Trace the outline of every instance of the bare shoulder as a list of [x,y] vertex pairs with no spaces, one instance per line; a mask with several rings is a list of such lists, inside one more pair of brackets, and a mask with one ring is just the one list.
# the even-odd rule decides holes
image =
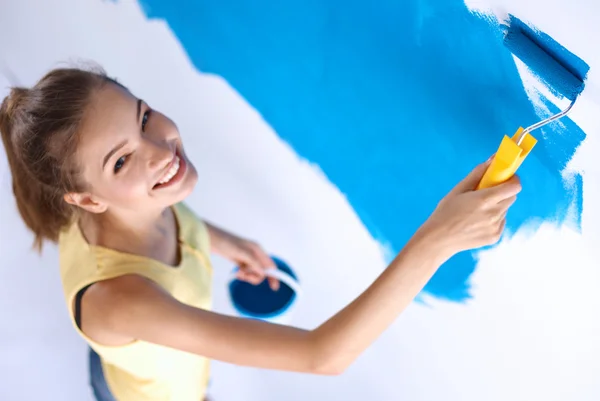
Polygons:
[[168,301],[172,297],[156,283],[140,275],[129,274],[93,283],[83,295],[81,301],[81,330],[89,337],[100,344],[112,346],[125,344],[136,339],[132,334],[131,326],[141,319],[144,319],[147,314],[146,310],[154,303]]

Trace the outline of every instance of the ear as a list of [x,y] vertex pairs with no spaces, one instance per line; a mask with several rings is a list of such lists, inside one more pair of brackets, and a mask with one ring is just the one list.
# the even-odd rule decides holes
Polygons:
[[106,203],[100,201],[90,194],[88,193],[68,193],[64,195],[64,200],[68,203],[75,206],[79,207],[89,212],[98,214],[106,211],[107,207]]

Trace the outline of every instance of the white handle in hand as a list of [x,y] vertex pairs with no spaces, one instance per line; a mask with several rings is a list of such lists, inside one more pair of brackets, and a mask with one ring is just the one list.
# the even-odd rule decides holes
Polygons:
[[[272,269],[268,269],[264,271],[267,276],[272,277],[277,279],[291,288],[295,292],[298,297],[300,297],[302,293],[302,290],[295,278],[290,275],[284,271],[274,268]],[[237,270],[232,273],[231,279],[238,279],[236,274],[238,270]]]

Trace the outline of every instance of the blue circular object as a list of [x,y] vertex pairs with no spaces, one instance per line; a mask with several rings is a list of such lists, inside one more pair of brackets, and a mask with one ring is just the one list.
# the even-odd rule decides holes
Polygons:
[[[229,291],[233,306],[240,314],[251,318],[264,319],[272,318],[280,315],[287,311],[294,301],[296,297],[296,293],[288,286],[282,282],[278,291],[274,291],[270,288],[267,279],[257,286],[237,279],[233,279],[229,284]],[[285,262],[273,256],[272,258],[277,268],[287,273],[292,277],[297,280],[296,276],[289,266]]]

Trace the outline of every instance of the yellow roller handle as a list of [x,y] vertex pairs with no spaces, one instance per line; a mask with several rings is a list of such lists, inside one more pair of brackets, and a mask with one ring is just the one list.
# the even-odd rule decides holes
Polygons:
[[477,188],[482,189],[492,187],[502,183],[506,181],[512,177],[535,145],[538,141],[527,132],[520,145],[517,145],[517,140],[524,128],[519,128],[512,138],[505,135],[491,163],[488,167],[484,175]]

